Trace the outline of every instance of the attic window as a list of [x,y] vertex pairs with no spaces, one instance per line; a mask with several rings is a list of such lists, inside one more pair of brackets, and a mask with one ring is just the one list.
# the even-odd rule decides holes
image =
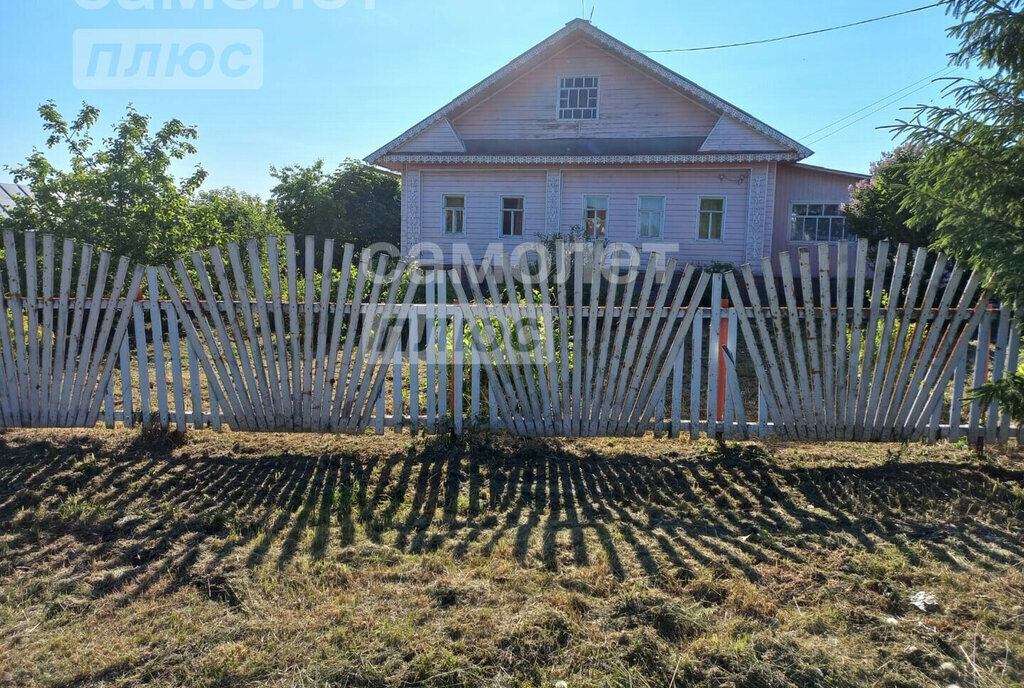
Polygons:
[[559,87],[558,114],[558,120],[589,120],[598,118],[598,104],[599,78],[595,76],[589,77],[578,76],[576,77],[561,77]]

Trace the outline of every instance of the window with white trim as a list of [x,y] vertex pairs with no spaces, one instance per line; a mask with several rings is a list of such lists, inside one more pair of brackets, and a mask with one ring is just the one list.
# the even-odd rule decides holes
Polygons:
[[638,202],[638,237],[643,238],[660,238],[663,232],[665,205],[665,196],[640,196]]
[[725,205],[725,199],[721,197],[700,197],[699,202],[698,239],[705,240],[721,240],[723,236]]
[[447,234],[460,234],[465,232],[465,195],[443,195],[443,231]]
[[589,238],[602,238],[606,236],[607,228],[608,196],[604,195],[584,195],[584,229],[585,235]]
[[841,205],[837,203],[792,203],[791,208],[789,237],[791,241],[800,242],[837,242],[849,240],[853,237],[846,231],[846,221],[841,211]]
[[598,118],[599,77],[593,76],[560,77],[557,116],[557,120],[590,120]]
[[501,236],[523,236],[523,229],[525,205],[524,198],[517,196],[505,196],[501,198]]

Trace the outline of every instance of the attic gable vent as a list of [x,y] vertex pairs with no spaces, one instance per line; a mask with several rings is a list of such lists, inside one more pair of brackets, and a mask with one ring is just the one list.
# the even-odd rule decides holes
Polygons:
[[599,78],[595,76],[574,76],[560,78],[557,116],[557,120],[589,120],[598,119]]

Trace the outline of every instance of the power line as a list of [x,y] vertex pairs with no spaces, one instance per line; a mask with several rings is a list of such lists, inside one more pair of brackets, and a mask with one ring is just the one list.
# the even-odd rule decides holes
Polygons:
[[929,81],[944,73],[948,74],[956,68],[954,67],[946,67],[933,73],[895,91],[857,110],[850,113],[839,119],[817,129],[803,136],[798,140],[805,140],[842,122],[870,108],[894,97],[899,96],[904,92],[926,81]]
[[846,24],[772,38],[727,44],[688,48],[645,50],[640,52],[649,54],[705,51],[728,48],[747,46],[776,42],[849,28],[923,11],[947,4],[947,0],[940,0],[939,2],[895,13]]
[[[809,142],[805,142],[805,145],[813,145],[839,132],[844,130],[853,125],[893,105],[896,101],[891,101],[880,107],[869,112],[860,118],[853,120],[842,126]],[[903,95],[912,95],[930,86],[932,82],[929,82]]]

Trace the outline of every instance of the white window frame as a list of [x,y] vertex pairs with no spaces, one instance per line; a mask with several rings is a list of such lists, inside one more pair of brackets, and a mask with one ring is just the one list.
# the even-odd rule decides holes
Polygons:
[[[824,206],[831,205],[842,205],[848,202],[849,199],[841,201],[790,201],[788,210],[786,235],[789,244],[811,245],[824,244],[839,244],[844,240],[816,240],[792,239],[792,223],[794,212],[794,206],[799,205],[822,205],[824,213]],[[845,216],[841,214],[839,215],[823,215],[819,217],[838,218],[844,218],[844,230],[846,234],[845,241],[850,242],[855,241],[856,237],[846,227]]]
[[[445,192],[441,194],[441,234],[444,236],[453,236],[457,235],[464,236],[467,234],[467,224],[466,226],[467,215],[468,195],[464,193],[452,192]],[[447,213],[448,209],[445,200],[448,197],[455,197],[459,196],[463,198],[462,219],[462,232],[447,232],[446,227]]]
[[[597,75],[583,76],[585,75],[563,75],[558,77],[556,85],[556,96],[555,101],[556,121],[563,122],[577,122],[596,121],[600,119],[601,89],[601,77]],[[597,84],[594,88],[597,92],[597,104],[595,108],[564,108],[569,109],[594,110],[594,117],[589,119],[583,118],[567,118],[561,116],[561,99],[560,95],[562,88],[562,79],[589,78],[595,79]]]
[[605,193],[584,193],[582,196],[582,208],[583,222],[582,229],[585,237],[587,228],[588,198],[603,198],[605,201],[605,231],[602,237],[595,236],[589,238],[596,239],[601,238],[608,239],[608,221],[610,209],[610,195]]
[[[697,207],[695,233],[696,240],[701,242],[724,243],[726,234],[726,226],[725,222],[727,211],[728,198],[724,196],[712,195],[698,196],[697,203]],[[700,237],[700,225],[702,212],[701,205],[703,200],[722,200],[722,209],[721,213],[722,219],[721,237],[716,239],[710,237],[706,238]],[[716,211],[707,211],[710,212],[718,212]]]
[[[647,240],[652,239],[664,239],[667,210],[667,198],[665,195],[651,194],[638,194],[636,204],[636,228],[635,233],[637,239]],[[642,199],[656,198],[661,200],[662,204],[660,230],[658,234],[654,236],[645,236],[641,235],[641,212],[653,212],[651,211],[641,211],[641,205]]]
[[[498,236],[503,239],[507,238],[524,237],[526,234],[526,226],[525,219],[526,209],[525,196],[521,194],[500,194],[498,200]],[[504,228],[504,214],[506,211],[504,204],[504,199],[520,199],[522,202],[522,209],[514,212],[520,212],[523,218],[522,225],[522,234],[505,234],[503,230]]]

